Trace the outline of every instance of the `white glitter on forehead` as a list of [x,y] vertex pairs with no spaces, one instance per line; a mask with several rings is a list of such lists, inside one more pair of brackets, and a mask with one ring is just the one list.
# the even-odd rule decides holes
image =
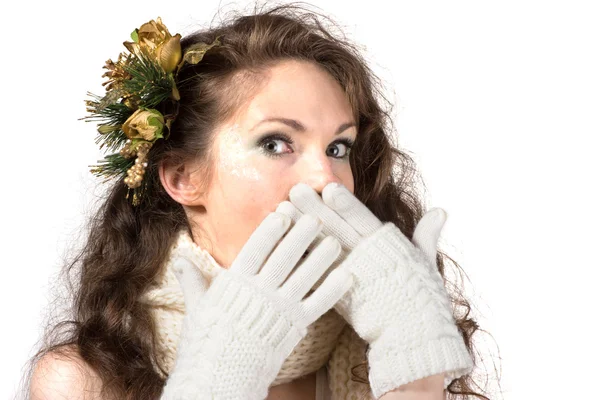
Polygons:
[[262,178],[256,169],[250,166],[248,160],[251,150],[245,149],[244,142],[240,133],[240,128],[237,123],[221,133],[219,153],[219,160],[221,167],[229,173],[236,176],[258,181]]

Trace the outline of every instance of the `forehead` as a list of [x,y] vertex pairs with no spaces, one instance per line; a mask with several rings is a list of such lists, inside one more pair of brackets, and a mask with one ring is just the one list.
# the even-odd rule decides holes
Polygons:
[[281,62],[266,70],[264,83],[254,93],[243,111],[239,115],[238,123],[250,125],[268,117],[283,117],[301,120],[309,127],[322,124],[335,125],[352,120],[352,113],[351,106],[340,84],[326,71],[313,62],[290,60]]

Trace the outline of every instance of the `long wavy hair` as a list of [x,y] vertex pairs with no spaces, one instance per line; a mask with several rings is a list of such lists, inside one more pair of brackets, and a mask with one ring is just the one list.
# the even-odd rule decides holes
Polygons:
[[[126,197],[127,188],[120,180],[110,186],[83,230],[84,242],[65,263],[60,274],[67,282],[69,315],[62,320],[47,323],[40,350],[30,358],[24,387],[29,388],[33,367],[41,357],[49,353],[71,358],[73,349],[103,381],[103,393],[121,399],[158,399],[165,383],[152,364],[159,365],[156,358],[157,336],[150,310],[138,299],[149,287],[165,262],[178,230],[191,228],[182,205],[172,199],[163,188],[158,175],[159,163],[181,163],[187,160],[201,160],[207,182],[211,179],[212,166],[211,145],[215,128],[239,109],[259,86],[269,67],[284,59],[295,59],[316,63],[327,71],[338,81],[348,98],[358,125],[358,135],[350,157],[356,195],[381,221],[392,221],[409,238],[424,213],[424,201],[418,185],[421,179],[413,159],[394,145],[395,131],[391,116],[391,105],[383,94],[381,81],[371,71],[356,45],[347,40],[343,33],[336,34],[326,25],[335,26],[330,18],[295,4],[286,4],[244,15],[234,15],[215,28],[204,29],[184,37],[181,42],[183,50],[198,42],[211,43],[218,36],[223,44],[208,51],[200,64],[185,66],[178,75],[178,86],[181,97],[179,113],[168,140],[158,140],[149,151],[146,178],[148,186],[140,204],[134,207]],[[463,274],[457,263],[441,251],[437,255],[437,265],[451,299],[456,322],[475,364],[474,333],[481,329],[470,313],[472,308],[460,289],[447,279],[445,269],[448,260]],[[464,399],[470,395],[489,400],[471,373],[454,380],[447,390],[447,399]],[[357,374],[354,379],[368,384],[367,376]]]

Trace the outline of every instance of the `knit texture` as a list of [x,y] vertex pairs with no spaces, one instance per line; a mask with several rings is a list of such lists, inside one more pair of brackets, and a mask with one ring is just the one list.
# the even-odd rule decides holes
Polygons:
[[453,318],[451,303],[444,286],[443,280],[436,267],[429,262],[423,252],[414,246],[409,241],[393,223],[389,221],[355,247],[342,266],[348,266],[355,277],[353,285],[334,307],[366,342],[370,344],[367,357],[370,365],[369,380],[373,393],[377,398],[388,391],[405,384],[428,376],[445,373],[445,388],[453,379],[468,373],[473,367],[472,360]]
[[[334,308],[323,315],[307,328],[305,335],[286,359],[277,375],[270,386],[286,383],[315,372],[326,365],[328,382],[332,395],[331,400],[372,400],[378,398],[373,393],[369,383],[353,380],[352,368],[366,361],[367,344]],[[156,370],[165,380],[173,369],[177,358],[177,352],[185,311],[184,298],[177,279],[172,270],[173,262],[177,259],[179,251],[185,248],[188,255],[190,248],[195,257],[194,262],[198,267],[209,285],[223,269],[206,250],[194,243],[186,230],[182,230],[178,234],[163,268],[157,277],[152,288],[141,296],[139,300],[149,306],[155,321],[158,336],[157,361]],[[415,369],[415,365],[408,367],[401,366],[394,375],[387,368],[397,368],[399,364],[408,359],[418,363],[418,357],[406,357],[402,354],[393,354],[395,350],[383,347],[376,351],[371,348],[369,356],[375,356],[377,370],[385,370],[390,382],[399,381],[396,375],[407,373],[409,377]],[[413,354],[427,354],[431,357],[441,356],[443,360],[447,346],[439,346],[427,352],[420,351]],[[242,357],[244,352],[261,350],[240,348],[230,350],[231,357]],[[366,365],[354,372],[364,379],[368,379],[369,367]],[[446,385],[450,382],[450,377],[459,376],[459,372],[447,374]],[[207,371],[205,377],[197,377],[194,379],[205,379],[218,371]],[[425,373],[431,376],[437,372]],[[414,327],[415,331],[424,327]],[[451,331],[451,339],[456,332]],[[160,367],[166,371],[167,375],[162,372]],[[239,379],[232,375],[230,379]],[[429,368],[426,362],[424,369]],[[427,334],[427,326],[423,334]],[[398,356],[396,364],[394,356]]]
[[265,301],[265,293],[246,276],[225,270],[215,277],[199,306],[187,311],[183,324],[186,334],[182,333],[179,345],[184,353],[178,354],[173,371],[167,382],[163,396],[165,400],[201,398],[232,399],[264,399],[268,394],[268,387],[278,373],[282,362],[306,333],[306,327],[298,324],[294,312],[289,312],[290,308],[277,301]]

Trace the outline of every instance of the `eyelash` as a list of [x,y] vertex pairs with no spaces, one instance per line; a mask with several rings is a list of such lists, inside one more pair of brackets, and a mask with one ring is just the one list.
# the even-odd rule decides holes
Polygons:
[[[265,144],[276,140],[280,140],[288,144],[293,144],[293,141],[288,135],[280,133],[273,134],[268,134],[264,136],[259,139],[257,144],[267,156],[274,158],[280,158],[284,154],[278,154],[270,152],[265,149]],[[354,144],[354,140],[347,138],[340,138],[331,144],[343,143],[347,148],[345,155],[341,157],[336,157],[337,159],[344,160],[348,158],[350,154],[351,149]]]

